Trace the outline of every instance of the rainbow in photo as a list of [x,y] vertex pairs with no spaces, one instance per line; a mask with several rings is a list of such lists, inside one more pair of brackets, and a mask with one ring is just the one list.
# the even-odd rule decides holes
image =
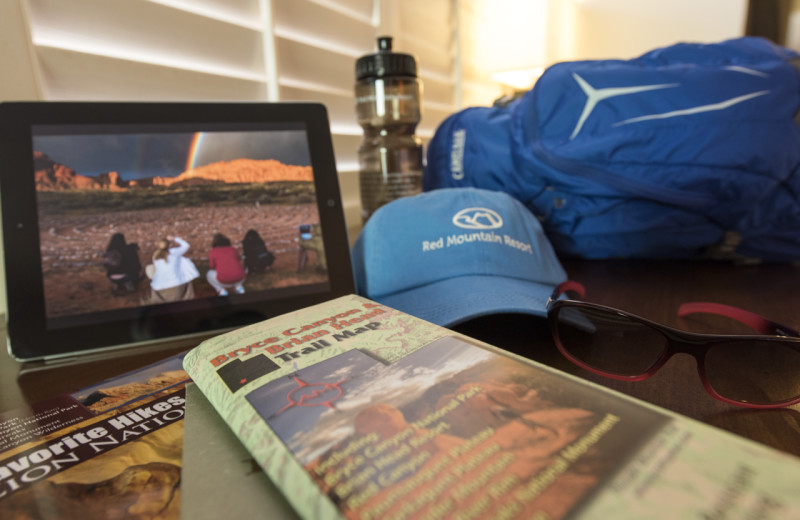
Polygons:
[[198,152],[204,136],[204,132],[196,132],[194,135],[190,144],[185,171],[188,172],[192,172],[195,167],[195,164]]

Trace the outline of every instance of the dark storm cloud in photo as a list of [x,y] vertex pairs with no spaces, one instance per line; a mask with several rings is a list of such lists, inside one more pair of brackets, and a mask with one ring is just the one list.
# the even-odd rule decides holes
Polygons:
[[245,158],[259,160],[274,159],[288,165],[307,166],[311,165],[305,131],[264,131],[260,132],[205,132],[199,140],[199,146],[193,147],[195,133],[167,133],[88,135],[45,135],[33,136],[34,151],[42,152],[55,162],[65,165],[81,175],[92,176],[115,171],[126,181],[150,177],[171,177],[183,173],[193,158],[192,166],[197,167],[216,162]]

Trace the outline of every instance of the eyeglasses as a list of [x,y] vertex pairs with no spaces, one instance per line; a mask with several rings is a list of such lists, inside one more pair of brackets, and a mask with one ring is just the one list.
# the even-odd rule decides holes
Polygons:
[[730,404],[753,408],[777,408],[800,403],[800,333],[751,312],[721,304],[701,302],[682,304],[677,312],[679,316],[697,313],[712,313],[735,319],[766,335],[729,335],[693,333],[669,327],[611,307],[570,299],[558,299],[564,292],[575,292],[583,299],[586,290],[577,282],[569,281],[558,286],[547,303],[549,325],[558,349],[573,363],[596,374],[620,380],[639,381],[649,378],[676,353],[687,353],[696,359],[699,375],[707,392],[715,398]]

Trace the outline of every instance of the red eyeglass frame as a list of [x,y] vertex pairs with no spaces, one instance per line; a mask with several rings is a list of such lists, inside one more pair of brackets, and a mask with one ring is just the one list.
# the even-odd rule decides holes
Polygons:
[[[736,307],[710,302],[695,302],[685,303],[680,306],[677,313],[680,317],[696,313],[706,313],[725,316],[736,320],[768,336],[757,335],[703,334],[676,329],[612,307],[571,299],[559,299],[561,295],[567,292],[577,293],[580,298],[585,298],[586,290],[580,283],[571,280],[562,283],[556,288],[548,300],[546,306],[551,333],[558,349],[565,357],[578,366],[598,375],[624,381],[643,381],[654,375],[674,354],[683,353],[690,355],[695,358],[699,375],[706,392],[717,400],[736,406],[758,409],[772,409],[785,407],[800,403],[800,395],[791,399],[773,403],[752,403],[733,400],[718,394],[713,388],[706,377],[705,364],[705,353],[716,343],[721,341],[740,340],[777,341],[791,344],[800,354],[800,332],[759,315]],[[622,375],[604,371],[590,366],[572,355],[561,343],[558,331],[557,310],[567,306],[588,308],[616,314],[649,327],[661,333],[667,341],[667,346],[659,358],[644,373],[636,375]]]

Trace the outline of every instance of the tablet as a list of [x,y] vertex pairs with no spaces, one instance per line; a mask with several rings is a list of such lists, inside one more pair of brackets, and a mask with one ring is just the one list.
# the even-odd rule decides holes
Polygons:
[[7,329],[10,355],[21,361],[47,360],[209,334],[245,325],[354,291],[348,242],[326,109],[318,103],[149,103],[13,102],[0,104],[0,188],[7,297]]

